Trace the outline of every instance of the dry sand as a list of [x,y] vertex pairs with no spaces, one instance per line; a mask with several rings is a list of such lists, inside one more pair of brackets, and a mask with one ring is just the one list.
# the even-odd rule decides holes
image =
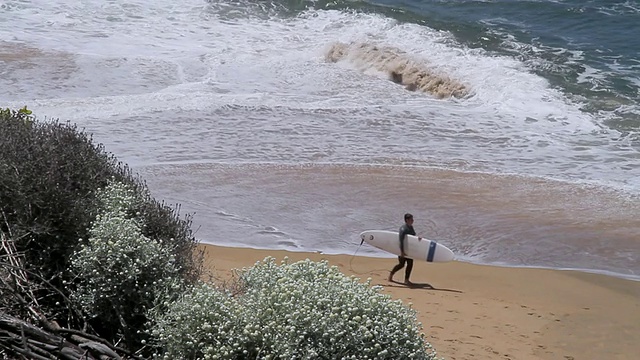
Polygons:
[[[401,284],[387,282],[388,270],[396,264],[396,259],[382,259],[357,256],[246,249],[214,246],[202,244],[205,254],[205,266],[217,280],[230,279],[231,270],[250,266],[268,256],[281,260],[287,255],[292,262],[308,258],[315,261],[326,259],[332,265],[337,265],[343,273],[364,279],[372,278],[374,284],[383,285],[386,292],[415,308],[428,340],[437,351],[439,357],[455,360],[468,359],[608,359],[640,359],[640,282],[572,271],[494,267],[457,262],[441,263],[415,262],[411,280],[423,287],[408,288]],[[395,277],[399,282],[404,276],[402,269]]]

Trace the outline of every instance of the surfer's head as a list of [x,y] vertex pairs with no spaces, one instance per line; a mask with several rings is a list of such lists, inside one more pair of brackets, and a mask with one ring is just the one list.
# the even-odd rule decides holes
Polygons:
[[413,221],[413,215],[409,213],[407,213],[404,215],[404,219],[408,224],[408,222]]

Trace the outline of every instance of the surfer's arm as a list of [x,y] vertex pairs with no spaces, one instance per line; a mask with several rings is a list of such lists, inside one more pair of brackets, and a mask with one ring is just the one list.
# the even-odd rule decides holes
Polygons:
[[399,235],[399,240],[401,255],[403,256],[407,255],[405,254],[404,245],[404,240],[406,232],[404,228],[400,230]]

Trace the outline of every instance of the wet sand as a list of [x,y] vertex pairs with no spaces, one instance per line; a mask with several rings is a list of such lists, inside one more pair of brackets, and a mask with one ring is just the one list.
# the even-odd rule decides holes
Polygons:
[[351,255],[356,253],[367,256],[386,256],[369,245],[358,248],[360,231],[371,229],[398,231],[404,212],[411,212],[415,218],[415,230],[419,235],[442,243],[454,251],[458,260],[495,265],[532,266],[559,269],[590,269],[640,279],[640,238],[640,197],[628,197],[606,188],[534,178],[406,167],[332,165],[208,164],[166,164],[144,167],[142,174],[156,197],[171,203],[180,203],[183,212],[195,214],[193,227],[202,242],[225,246],[248,247]]
[[[216,281],[223,281],[230,278],[231,270],[253,265],[257,261],[271,255],[279,261],[287,255],[291,262],[308,258],[315,261],[325,259],[348,275],[355,275],[364,280],[371,277],[373,284],[384,285],[384,291],[415,308],[427,338],[441,357],[452,360],[473,359],[563,359],[636,359],[640,351],[640,282],[581,272],[524,268],[507,268],[456,262],[437,264],[416,261],[411,280],[421,286],[413,288],[387,281],[388,271],[395,264],[395,260],[357,256],[233,248],[202,244],[205,254],[205,266]],[[402,269],[394,279],[400,281],[403,277]]]

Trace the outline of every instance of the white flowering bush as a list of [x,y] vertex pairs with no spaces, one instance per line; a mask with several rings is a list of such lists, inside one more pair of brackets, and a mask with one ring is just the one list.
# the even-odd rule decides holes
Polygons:
[[259,351],[256,347],[261,335],[247,331],[247,325],[244,310],[235,299],[228,294],[215,288],[203,283],[184,293],[182,297],[176,301],[169,304],[167,312],[153,311],[154,326],[150,332],[156,346],[160,352],[155,356],[165,359],[233,359],[256,358]]
[[163,245],[161,240],[152,240],[143,236],[134,210],[137,199],[133,190],[128,186],[115,181],[97,194],[101,209],[92,226],[87,244],[82,246],[71,258],[71,270],[77,277],[76,285],[71,292],[71,297],[97,325],[103,329],[102,333],[110,331],[114,339],[123,338],[133,349],[142,339],[139,331],[147,321],[147,312],[158,303],[165,301],[166,297],[179,291],[181,282],[178,269],[174,264],[175,260],[171,250]]
[[334,266],[329,266],[327,262],[315,262],[307,260],[291,264],[284,261],[278,266],[271,257],[239,271],[239,281],[245,292],[235,297],[210,287],[198,287],[177,302],[168,305],[169,312],[160,315],[152,334],[165,345],[164,358],[203,359],[434,359],[436,353],[426,341],[414,310],[380,292],[381,287],[372,287],[369,280],[362,284],[354,277],[347,277]]

